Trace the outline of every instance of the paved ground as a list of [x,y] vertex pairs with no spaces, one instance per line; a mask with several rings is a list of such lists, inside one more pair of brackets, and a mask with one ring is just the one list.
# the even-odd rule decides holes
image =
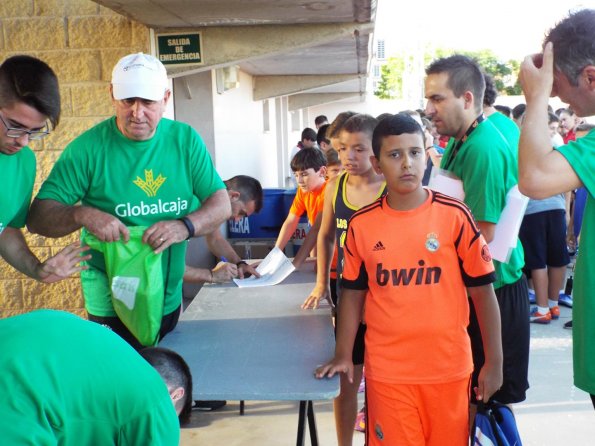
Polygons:
[[[524,446],[595,445],[595,414],[588,395],[574,387],[572,381],[571,331],[562,328],[563,324],[571,318],[571,310],[562,307],[562,317],[548,325],[531,324],[530,388],[526,402],[516,405],[515,412]],[[182,445],[224,445],[228,446],[245,445],[274,446],[296,444],[297,404],[278,402],[247,402],[246,415],[239,417],[239,403],[230,401],[225,409],[210,413],[193,412],[191,426],[182,429]],[[336,445],[331,402],[317,402],[315,407],[319,436],[320,445]],[[363,434],[355,432],[354,446],[364,445]]]

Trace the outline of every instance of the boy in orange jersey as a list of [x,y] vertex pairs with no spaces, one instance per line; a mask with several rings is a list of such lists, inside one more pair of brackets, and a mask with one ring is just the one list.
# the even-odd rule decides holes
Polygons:
[[466,329],[469,318],[468,292],[476,308],[487,355],[475,392],[478,399],[487,401],[502,383],[502,358],[499,311],[492,284],[495,279],[494,269],[486,242],[481,235],[468,208],[460,201],[424,188],[421,184],[425,166],[424,136],[421,127],[409,116],[399,114],[382,121],[373,132],[374,169],[386,177],[388,194],[358,211],[350,220],[344,250],[345,259],[338,316],[337,346],[334,359],[315,371],[318,378],[340,373],[353,381],[352,348],[365,302],[367,328],[365,342],[367,420],[366,445],[464,445],[468,445],[468,388],[473,367],[469,340]]
[[[337,277],[341,277],[343,253],[343,244],[349,218],[359,209],[373,202],[384,192],[385,187],[384,178],[375,172],[370,160],[373,155],[372,146],[372,136],[377,120],[371,116],[363,114],[356,114],[347,119],[341,127],[336,147],[345,172],[334,180],[329,180],[325,194],[324,207],[317,245],[317,271],[316,286],[303,304],[302,308],[317,308],[321,298],[333,298],[333,304],[337,304],[337,296],[331,292],[331,260],[336,239],[338,250]],[[364,341],[365,325],[360,324],[357,337],[353,346],[354,380],[349,382],[345,376],[341,376],[341,392],[334,402],[335,421],[339,446],[352,446],[354,428],[358,406],[357,395],[362,375],[364,354]],[[341,297],[339,292],[338,301]]]
[[306,236],[302,245],[293,260],[293,264],[297,269],[301,265],[315,246],[320,224],[321,217],[320,213],[323,208],[324,193],[326,184],[326,178],[327,160],[325,154],[317,148],[304,148],[297,153],[291,161],[291,168],[294,174],[298,187],[295,197],[286,219],[280,230],[275,246],[282,250],[295,232],[301,216],[306,212],[311,227]]

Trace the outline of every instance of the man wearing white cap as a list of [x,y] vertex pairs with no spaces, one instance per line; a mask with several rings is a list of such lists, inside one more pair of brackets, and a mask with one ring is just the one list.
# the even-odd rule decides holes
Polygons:
[[[33,203],[27,223],[30,231],[51,237],[62,237],[82,228],[82,237],[89,233],[102,242],[130,241],[130,226],[146,227],[142,235],[142,242],[151,246],[155,254],[163,253],[161,257],[164,307],[159,334],[160,339],[175,327],[180,311],[187,239],[212,232],[231,215],[230,202],[223,182],[215,170],[202,138],[188,125],[162,117],[170,94],[165,67],[154,57],[139,52],[123,57],[113,69],[110,89],[115,115],[90,129],[72,141],[60,156]],[[91,250],[92,258],[89,262],[89,269],[81,274],[82,288],[89,319],[109,326],[137,349],[142,345],[117,316],[112,303],[112,285],[106,273],[106,263],[100,251]]]

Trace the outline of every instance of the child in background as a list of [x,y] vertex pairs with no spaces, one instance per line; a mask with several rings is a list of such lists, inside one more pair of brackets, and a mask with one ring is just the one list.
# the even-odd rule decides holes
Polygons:
[[337,177],[342,173],[343,169],[341,162],[339,159],[338,153],[333,149],[331,149],[326,152],[327,164],[327,170],[326,179],[328,180],[333,179]]
[[370,446],[387,444],[444,445],[468,445],[468,415],[470,375],[473,367],[469,340],[466,329],[469,319],[468,293],[475,305],[483,337],[486,357],[475,392],[478,399],[487,401],[502,383],[502,357],[499,310],[492,284],[495,274],[488,247],[467,207],[456,199],[422,188],[421,181],[425,166],[424,136],[421,127],[409,116],[398,114],[381,122],[374,131],[373,142],[374,154],[373,165],[378,174],[384,174],[388,191],[386,195],[355,213],[349,223],[344,250],[345,259],[338,315],[337,345],[334,359],[315,371],[318,378],[340,373],[353,382],[352,350],[365,302],[367,327],[365,343],[367,419],[366,444]]
[[297,192],[287,217],[280,230],[275,246],[283,250],[297,228],[301,216],[306,212],[311,227],[293,261],[293,265],[298,268],[308,256],[311,250],[315,247],[321,219],[320,213],[323,209],[327,160],[323,152],[318,148],[301,149],[291,160],[291,167],[298,185]]

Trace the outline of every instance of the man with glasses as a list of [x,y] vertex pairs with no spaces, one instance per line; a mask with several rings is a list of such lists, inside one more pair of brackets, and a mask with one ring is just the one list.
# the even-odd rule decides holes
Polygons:
[[0,256],[17,270],[37,280],[48,283],[63,279],[82,269],[78,263],[86,258],[80,256],[84,249],[76,245],[70,245],[56,255],[43,262],[39,261],[29,248],[21,230],[25,223],[30,204],[36,171],[36,160],[33,151],[27,146],[29,141],[43,138],[58,124],[60,113],[60,98],[57,78],[51,68],[41,60],[28,56],[20,55],[9,58],[0,65],[0,169],[4,191],[0,195]]
[[[162,274],[160,278],[164,289],[162,318],[158,334],[158,340],[175,327],[180,314],[187,239],[212,233],[231,213],[230,201],[223,182],[215,170],[203,140],[189,125],[162,117],[171,94],[165,68],[158,59],[140,52],[123,57],[113,69],[110,90],[115,115],[90,129],[71,142],[60,156],[32,205],[28,225],[30,231],[51,237],[61,237],[83,228],[82,237],[89,233],[107,245],[120,240],[129,242],[132,226],[144,227],[141,242],[150,246],[155,254],[163,253],[161,257]],[[89,319],[109,326],[136,349],[143,347],[137,338],[116,314],[112,300],[112,288],[106,272],[106,260],[98,250],[91,250],[92,258],[89,262],[89,269],[81,274],[82,288]]]

